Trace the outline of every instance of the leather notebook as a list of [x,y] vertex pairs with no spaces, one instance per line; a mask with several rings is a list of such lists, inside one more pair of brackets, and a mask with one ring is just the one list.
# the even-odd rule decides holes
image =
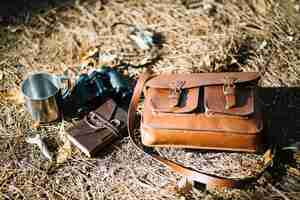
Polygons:
[[94,111],[92,111],[77,123],[73,126],[67,130],[67,136],[70,141],[74,145],[78,148],[89,157],[93,157],[100,150],[115,140],[124,137],[127,133],[126,128],[127,114],[127,110],[117,105],[113,99],[107,99],[103,104]]

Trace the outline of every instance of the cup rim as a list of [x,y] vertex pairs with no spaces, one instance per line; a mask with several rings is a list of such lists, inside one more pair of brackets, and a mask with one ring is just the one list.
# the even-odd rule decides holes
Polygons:
[[25,84],[28,80],[34,76],[39,75],[45,75],[49,77],[50,78],[56,78],[56,75],[51,74],[44,72],[36,72],[38,73],[29,74],[21,83],[21,92],[23,96],[31,100],[44,100],[49,99],[49,98],[54,96],[59,92],[60,88],[54,83],[53,82],[54,86],[55,84],[56,90],[52,95],[50,95],[44,97],[34,98],[30,96],[26,95],[26,93],[24,91]]

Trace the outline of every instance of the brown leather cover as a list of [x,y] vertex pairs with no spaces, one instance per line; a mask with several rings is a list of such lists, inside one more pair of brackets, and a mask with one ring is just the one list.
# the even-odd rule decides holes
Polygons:
[[239,116],[245,116],[250,115],[254,113],[254,92],[253,88],[241,87],[237,87],[235,93],[235,102],[236,106],[235,106],[230,109],[226,109],[225,103],[226,101],[226,96],[224,95],[222,87],[218,86],[209,86],[204,88],[204,102],[205,112],[208,113],[216,113],[232,115]]
[[73,126],[67,130],[67,135],[69,140],[77,147],[89,157],[93,157],[96,153],[114,140],[122,137],[126,135],[127,111],[120,107],[111,99],[107,99],[101,106],[87,115],[81,120]]
[[146,87],[159,88],[163,88],[167,89],[172,88],[173,84],[177,82],[183,82],[182,88],[184,89],[187,88],[191,88],[210,85],[223,85],[227,79],[233,79],[236,84],[241,84],[259,80],[260,77],[258,73],[254,72],[227,72],[223,73],[204,73],[182,74],[164,74],[154,77],[146,82]]
[[262,119],[260,111],[255,106],[255,86],[259,77],[258,73],[250,72],[242,72],[238,73],[210,73],[178,75],[161,75],[153,78],[146,82],[144,90],[145,99],[144,102],[144,110],[141,125],[142,143],[147,146],[166,146],[202,149],[208,149],[238,151],[255,152],[261,141],[261,131],[263,127]]

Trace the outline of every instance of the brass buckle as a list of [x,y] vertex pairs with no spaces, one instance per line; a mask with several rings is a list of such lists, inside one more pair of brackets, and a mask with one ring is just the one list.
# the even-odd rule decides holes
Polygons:
[[177,98],[178,96],[179,95],[180,95],[182,88],[185,83],[185,81],[174,81],[176,82],[171,82],[170,85],[171,89],[170,87],[170,91],[169,98]]
[[170,83],[170,92],[168,97],[171,99],[170,103],[170,107],[174,107],[178,106],[181,94],[182,88],[185,83],[185,81],[175,81]]
[[235,79],[234,78],[226,77],[223,87],[223,91],[224,95],[233,95],[234,93],[234,88],[236,87],[234,83],[235,83]]

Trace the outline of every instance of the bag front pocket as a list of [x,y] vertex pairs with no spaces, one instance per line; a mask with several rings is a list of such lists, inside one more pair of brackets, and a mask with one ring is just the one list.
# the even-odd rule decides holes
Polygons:
[[229,95],[233,98],[235,99],[229,99],[234,102],[234,106],[233,104],[229,109],[226,105],[227,101],[226,97],[226,93],[224,93],[224,86],[218,85],[216,86],[208,86],[204,87],[204,102],[205,112],[209,114],[220,114],[236,116],[244,117],[250,115],[254,113],[254,90],[252,87],[238,86],[234,88],[234,93]]
[[150,98],[150,102],[151,106],[153,112],[166,113],[189,113],[195,111],[198,107],[199,101],[203,100],[198,98],[204,97],[203,96],[203,95],[200,97],[200,88],[195,88],[183,89],[179,91],[174,91],[171,89],[167,89],[149,88],[147,92],[147,94]]

